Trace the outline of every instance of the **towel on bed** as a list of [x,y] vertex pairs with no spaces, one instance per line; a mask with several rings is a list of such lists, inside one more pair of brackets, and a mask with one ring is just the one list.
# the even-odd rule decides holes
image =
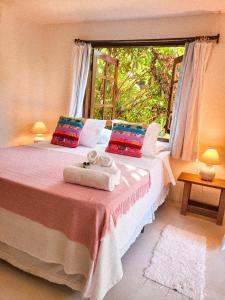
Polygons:
[[115,165],[114,159],[111,157],[106,155],[98,154],[96,150],[93,150],[89,152],[88,151],[87,158],[90,164],[96,164],[100,166],[107,167],[111,167]]
[[112,157],[107,156],[103,155],[99,155],[96,159],[95,164],[96,164],[103,167],[107,167],[109,168],[114,166],[115,164],[115,163]]
[[93,150],[89,152],[88,151],[87,158],[90,164],[91,163],[95,163],[96,160],[98,156],[97,151]]
[[84,186],[92,187],[98,189],[109,191],[113,191],[115,187],[115,176],[112,174],[89,168],[89,169],[84,168],[77,166],[69,166],[64,169],[63,172],[64,181],[69,183],[78,184]]
[[111,174],[114,178],[114,183],[115,185],[119,185],[120,184],[121,176],[121,170],[115,165],[112,167],[106,167],[100,166],[96,164],[92,165],[90,165],[90,169]]

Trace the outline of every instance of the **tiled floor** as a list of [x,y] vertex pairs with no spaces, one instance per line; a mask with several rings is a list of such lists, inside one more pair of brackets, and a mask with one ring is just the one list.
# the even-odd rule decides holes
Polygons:
[[[143,269],[148,265],[154,246],[159,238],[160,232],[167,224],[171,224],[180,228],[199,234],[206,235],[208,240],[208,248],[206,270],[206,295],[204,300],[225,300],[225,252],[219,251],[220,243],[225,232],[225,227],[215,225],[214,221],[195,215],[180,216],[178,207],[170,204],[167,204],[159,209],[154,223],[146,227],[144,234],[140,235],[135,243],[126,254],[123,259],[124,277],[113,289],[109,291],[104,300],[159,300],[163,299],[170,300],[186,300],[186,297],[166,288],[143,277]],[[65,287],[59,286],[27,274],[16,269],[4,262],[0,261],[0,300],[81,300],[79,294]]]

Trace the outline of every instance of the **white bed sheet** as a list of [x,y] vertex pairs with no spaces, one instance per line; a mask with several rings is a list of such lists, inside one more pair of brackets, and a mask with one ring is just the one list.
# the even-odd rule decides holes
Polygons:
[[[129,156],[121,155],[110,153],[105,153],[106,144],[97,144],[95,148],[91,148],[82,146],[79,146],[75,148],[71,148],[55,145],[46,141],[39,143],[29,145],[33,147],[44,148],[50,150],[58,151],[63,152],[82,155],[86,156],[88,152],[95,149],[98,153],[110,156],[118,163],[127,164],[132,165],[139,168],[147,169],[151,174],[151,171],[154,167],[156,165],[160,162],[162,162],[164,170],[160,169],[160,175],[163,175],[164,184],[171,183],[175,186],[175,179],[172,172],[169,162],[170,151],[163,151],[159,152],[156,156],[151,158],[142,156],[143,157],[139,158]],[[152,178],[154,181],[153,177]]]
[[[168,192],[168,184],[174,180],[169,164],[169,152],[163,152],[153,159],[145,158],[138,158],[126,157],[118,155],[111,155],[115,158],[116,162],[125,163],[148,169],[151,175],[151,186],[150,191],[131,208],[128,213],[120,218],[116,227],[112,223],[111,233],[104,237],[102,242],[97,265],[94,273],[86,250],[75,243],[65,242],[65,237],[62,237],[60,233],[49,230],[44,230],[37,224],[20,216],[12,217],[12,213],[0,209],[0,248],[0,257],[6,260],[12,264],[26,271],[60,284],[64,284],[72,288],[83,292],[84,296],[89,297],[94,300],[101,300],[107,291],[119,281],[122,277],[122,269],[121,258],[138,236],[143,226],[150,223],[154,220],[154,211],[163,203]],[[52,150],[73,153],[85,154],[90,151],[90,148],[80,146],[74,149],[57,146],[46,143],[31,145]],[[27,243],[30,243],[31,234],[44,237],[43,238],[38,250],[36,243],[32,243],[33,250],[27,251],[28,247]],[[21,237],[15,228],[16,224],[20,224],[21,228],[29,228],[33,228]],[[62,243],[65,251],[65,244],[67,244],[67,248],[62,261],[62,253],[56,253],[53,260],[53,251],[49,249],[61,249]],[[48,249],[48,256],[40,251],[47,241],[52,246]],[[104,151],[104,145],[97,145],[97,151]],[[72,256],[76,252],[80,253],[79,257]],[[82,262],[80,265],[76,262]],[[105,270],[108,270],[107,275]]]

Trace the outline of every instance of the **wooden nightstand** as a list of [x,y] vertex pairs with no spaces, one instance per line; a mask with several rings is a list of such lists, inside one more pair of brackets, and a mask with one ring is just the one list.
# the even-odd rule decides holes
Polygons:
[[[221,179],[216,179],[216,178],[212,181],[205,181],[200,179],[199,175],[190,173],[186,173],[182,172],[178,177],[178,181],[184,182],[184,186],[182,202],[181,209],[181,214],[186,215],[187,211],[204,215],[209,217],[216,218],[216,225],[223,225],[223,220],[225,208],[225,180]],[[219,202],[219,206],[209,205],[211,204],[201,203],[190,199],[190,196],[192,184],[194,184],[213,188],[221,190]]]

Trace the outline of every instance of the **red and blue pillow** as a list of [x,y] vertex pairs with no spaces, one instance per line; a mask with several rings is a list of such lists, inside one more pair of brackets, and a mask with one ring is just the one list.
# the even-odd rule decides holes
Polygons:
[[108,145],[105,151],[107,152],[124,155],[136,157],[141,157],[142,155],[141,150],[143,143],[146,130],[145,129],[142,125],[129,123],[118,123],[113,125],[111,137]]
[[53,134],[52,138],[51,143],[54,144],[62,146],[74,148],[78,146],[79,142],[80,134],[84,124],[83,123],[82,119],[62,116],[61,115],[58,121],[57,126],[54,133]]

